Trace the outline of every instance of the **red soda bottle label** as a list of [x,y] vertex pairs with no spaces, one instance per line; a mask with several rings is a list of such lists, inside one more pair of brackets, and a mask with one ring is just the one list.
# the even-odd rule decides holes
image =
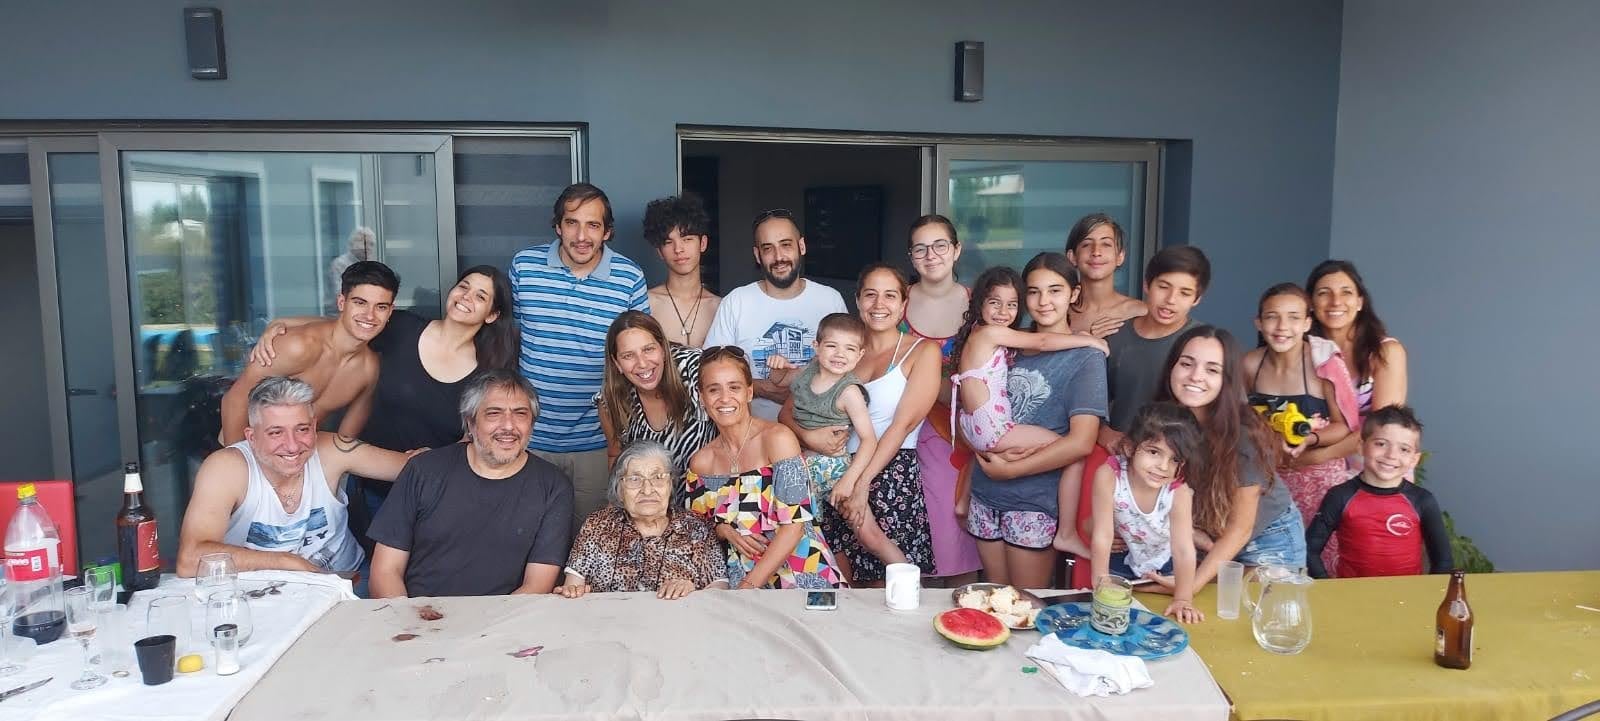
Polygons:
[[40,580],[49,577],[51,570],[49,566],[47,547],[14,551],[6,550],[6,570],[8,579],[12,582],[22,582]]

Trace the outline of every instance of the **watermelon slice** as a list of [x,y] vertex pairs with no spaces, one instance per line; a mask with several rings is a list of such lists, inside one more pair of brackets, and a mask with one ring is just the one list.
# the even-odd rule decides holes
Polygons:
[[1010,630],[991,614],[973,608],[957,608],[938,614],[934,619],[934,627],[946,639],[960,647],[975,650],[987,650],[1002,645],[1009,639]]

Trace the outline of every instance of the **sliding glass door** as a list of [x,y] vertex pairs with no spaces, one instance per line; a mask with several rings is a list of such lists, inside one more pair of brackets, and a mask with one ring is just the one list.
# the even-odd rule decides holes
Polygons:
[[1155,251],[1159,150],[1153,142],[1122,144],[1040,144],[1036,145],[942,144],[935,147],[935,191],[937,211],[953,219],[964,245],[957,269],[960,277],[971,280],[989,266],[1006,265],[1020,270],[1032,256],[1043,251],[1063,252],[1070,227],[1083,215],[1105,212],[1118,222],[1126,232],[1126,261],[1116,274],[1118,290],[1139,296],[1143,263]]
[[52,474],[76,483],[80,556],[89,563],[116,552],[110,521],[121,501],[121,463],[135,459],[143,464],[148,499],[160,516],[163,553],[175,556],[180,521],[199,462],[217,446],[220,396],[242,369],[257,336],[272,317],[333,314],[340,270],[354,261],[373,258],[392,266],[402,279],[397,305],[434,318],[459,268],[482,262],[504,268],[515,251],[549,236],[549,208],[561,188],[583,177],[582,135],[577,129],[492,126],[395,130],[257,131],[162,129],[31,136],[27,141],[35,234]]
[[111,336],[119,356],[132,358],[121,386],[134,392],[119,396],[119,414],[132,433],[123,433],[123,457],[141,460],[147,489],[162,521],[163,546],[176,544],[178,523],[200,462],[219,446],[220,398],[243,368],[259,334],[272,318],[332,314],[343,268],[359,260],[388,263],[402,278],[396,305],[437,317],[441,290],[454,282],[455,265],[451,138],[445,135],[103,134],[100,155],[109,218],[118,218],[107,238],[126,261],[112,270],[114,320]]

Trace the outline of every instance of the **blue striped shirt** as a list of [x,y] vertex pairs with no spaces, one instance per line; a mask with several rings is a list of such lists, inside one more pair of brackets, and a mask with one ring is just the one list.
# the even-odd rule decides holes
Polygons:
[[606,443],[593,398],[602,388],[607,330],[618,314],[630,309],[648,312],[644,273],[638,264],[602,245],[601,261],[588,276],[580,279],[563,263],[555,242],[526,248],[513,257],[509,271],[517,320],[520,330],[520,370],[538,392],[540,406],[529,443],[530,449],[559,453],[589,451],[604,448]]

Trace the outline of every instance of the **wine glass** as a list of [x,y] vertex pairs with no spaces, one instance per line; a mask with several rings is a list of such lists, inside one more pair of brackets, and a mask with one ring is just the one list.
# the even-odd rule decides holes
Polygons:
[[0,677],[20,672],[25,667],[10,661],[9,652],[10,641],[8,637],[17,609],[17,595],[4,575],[0,572]]
[[101,610],[114,604],[116,596],[116,581],[112,566],[98,566],[84,570],[84,586],[90,589],[90,604],[96,610]]
[[205,631],[208,636],[213,635],[217,627],[227,623],[237,625],[237,643],[240,648],[248,643],[253,631],[253,624],[248,598],[242,593],[235,590],[217,592],[208,596],[206,606],[206,622]]
[[67,625],[69,635],[78,640],[83,650],[84,668],[82,675],[69,686],[75,690],[89,690],[107,683],[107,677],[95,672],[90,653],[90,645],[96,630],[99,610],[92,605],[93,596],[92,589],[80,585],[65,592]]
[[203,602],[213,593],[236,589],[238,572],[230,553],[223,552],[203,554],[198,561],[195,592],[198,600]]

